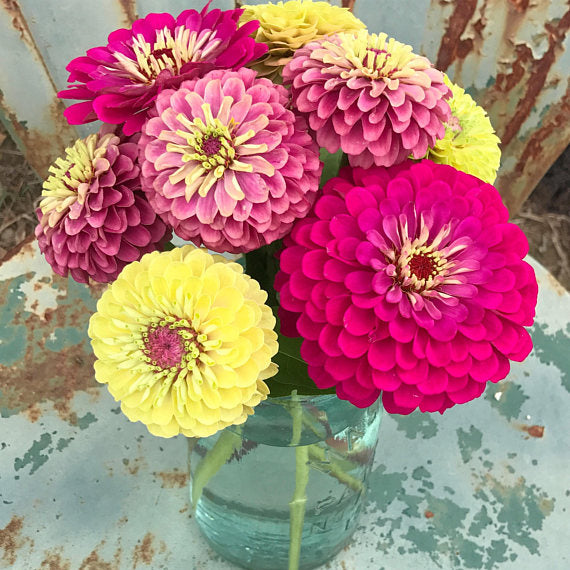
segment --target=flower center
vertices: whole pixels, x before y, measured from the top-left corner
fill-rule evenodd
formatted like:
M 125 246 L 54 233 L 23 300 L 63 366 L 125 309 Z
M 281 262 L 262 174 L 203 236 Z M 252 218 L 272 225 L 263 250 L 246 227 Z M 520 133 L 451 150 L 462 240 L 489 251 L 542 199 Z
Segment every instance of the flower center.
M 344 51 L 344 57 L 353 65 L 353 70 L 340 72 L 342 77 L 347 78 L 356 74 L 372 79 L 408 77 L 413 70 L 410 65 L 417 66 L 413 61 L 418 58 L 412 51 L 411 47 L 396 41 L 392 38 L 388 39 L 387 34 L 369 34 L 365 29 L 355 33 L 342 33 L 337 35 L 341 40 L 340 48 Z
M 164 369 L 180 365 L 185 352 L 184 349 L 184 340 L 181 334 L 182 329 L 177 331 L 171 330 L 165 327 L 155 327 L 150 328 L 145 340 L 145 344 L 148 358 L 152 362 L 156 362 L 156 365 Z
M 433 288 L 442 281 L 446 272 L 448 266 L 446 258 L 442 256 L 441 252 L 437 251 L 433 245 L 427 246 L 421 246 L 411 243 L 408 247 L 404 247 L 401 252 L 397 262 L 396 277 L 403 289 L 407 291 L 414 291 L 420 292 Z
M 159 376 L 174 381 L 181 373 L 190 372 L 197 372 L 198 383 L 201 383 L 201 374 L 197 371 L 205 366 L 210 366 L 215 363 L 208 354 L 209 350 L 219 348 L 221 340 L 209 341 L 206 334 L 197 332 L 191 323 L 185 319 L 177 319 L 172 316 L 166 316 L 161 319 L 156 318 L 149 324 L 141 326 L 141 336 L 136 340 L 136 344 L 142 353 L 142 359 L 149 369 Z
M 220 150 L 221 150 L 222 144 L 218 138 L 214 136 L 207 136 L 203 139 L 201 147 L 202 151 L 205 155 L 209 157 L 217 155 Z
M 123 69 L 144 83 L 151 83 L 164 70 L 168 70 L 174 75 L 178 75 L 185 64 L 191 61 L 199 61 L 209 56 L 214 49 L 220 44 L 220 40 L 211 40 L 215 34 L 214 30 L 202 31 L 199 39 L 197 31 L 180 26 L 175 29 L 174 37 L 168 27 L 157 31 L 155 41 L 151 44 L 140 34 L 133 38 L 133 49 L 136 61 L 119 52 L 114 53 L 115 57 Z
M 93 162 L 98 158 L 104 157 L 111 142 L 115 139 L 115 135 L 111 133 L 99 138 L 98 134 L 92 134 L 85 138 L 77 140 L 72 146 L 67 148 L 63 157 L 59 157 L 49 168 L 50 175 L 43 185 L 40 207 L 43 215 L 42 224 L 54 227 L 76 201 L 83 205 L 88 192 L 88 186 L 95 174 Z
M 437 275 L 437 266 L 433 254 L 427 254 L 421 253 L 419 254 L 414 254 L 408 262 L 411 274 L 417 277 L 418 280 L 427 279 L 430 275 L 434 276 Z
M 224 174 L 227 169 L 244 172 L 253 172 L 253 167 L 250 163 L 241 162 L 238 155 L 240 146 L 249 141 L 257 134 L 253 129 L 238 135 L 239 124 L 232 118 L 225 125 L 218 117 L 214 118 L 209 103 L 203 103 L 201 107 L 205 121 L 200 117 L 190 118 L 181 113 L 177 115 L 177 119 L 184 129 L 178 129 L 175 134 L 185 140 L 187 144 L 167 143 L 166 152 L 174 152 L 182 154 L 182 160 L 184 164 L 168 177 L 171 184 L 176 184 L 183 180 L 187 186 L 185 195 L 187 202 L 197 191 L 200 197 L 205 197 L 209 191 Z M 268 148 L 266 144 L 247 144 L 248 155 L 254 152 L 267 152 Z M 236 187 L 231 196 L 237 200 L 243 199 L 245 195 L 240 187 Z M 231 105 L 232 97 L 225 96 L 221 107 Z

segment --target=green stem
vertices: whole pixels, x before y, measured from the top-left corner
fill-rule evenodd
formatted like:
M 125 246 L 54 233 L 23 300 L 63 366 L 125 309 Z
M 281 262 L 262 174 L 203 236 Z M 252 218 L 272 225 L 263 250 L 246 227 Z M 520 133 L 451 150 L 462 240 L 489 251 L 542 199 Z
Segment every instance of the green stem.
M 327 473 L 348 487 L 358 492 L 364 490 L 364 485 L 361 481 L 347 473 L 333 458 L 327 463 Z M 312 462 L 318 461 L 319 462 L 325 462 L 326 460 L 325 450 L 315 444 L 309 446 L 309 457 Z M 317 467 L 311 464 L 312 468 L 317 468 Z
M 192 478 L 192 498 L 191 496 L 192 507 L 195 509 L 202 493 L 203 489 L 210 480 L 227 461 L 236 450 L 240 449 L 242 441 L 240 436 L 226 429 L 221 432 L 217 441 L 200 462 Z
M 303 410 L 298 398 L 297 391 L 293 390 L 291 397 L 292 398 L 291 413 L 293 420 L 293 429 L 291 446 L 295 446 L 295 489 L 292 499 L 289 503 L 290 511 L 290 529 L 289 570 L 298 570 L 299 566 L 303 527 L 307 498 L 306 493 L 309 477 L 309 446 L 303 446 L 299 445 L 302 433 L 303 419 Z

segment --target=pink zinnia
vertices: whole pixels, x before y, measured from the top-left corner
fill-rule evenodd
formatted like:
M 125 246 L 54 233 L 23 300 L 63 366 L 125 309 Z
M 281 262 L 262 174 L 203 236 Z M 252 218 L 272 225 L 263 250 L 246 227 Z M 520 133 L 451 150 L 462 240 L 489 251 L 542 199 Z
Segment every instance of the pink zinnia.
M 310 216 L 300 222 L 286 239 L 275 287 L 280 291 L 281 313 L 285 333 L 303 336 L 301 354 L 308 364 L 309 375 L 320 389 L 336 386 L 338 396 L 362 407 L 371 404 L 381 393 L 386 411 L 406 414 L 417 408 L 424 412 L 441 411 L 480 396 L 487 382 L 497 382 L 509 373 L 509 360 L 523 361 L 533 346 L 525 327 L 533 322 L 538 287 L 532 268 L 523 260 L 529 245 L 520 228 L 508 222 L 508 213 L 494 187 L 453 168 L 425 160 L 415 165 L 410 161 L 392 168 L 347 169 L 327 183 Z
M 171 235 L 166 226 L 153 211 L 140 187 L 140 170 L 137 164 L 137 142 L 121 138 L 113 132 L 114 128 L 106 125 L 100 132 L 76 141 L 50 168 L 51 174 L 44 183 L 41 202 L 37 212 L 39 223 L 35 231 L 40 249 L 55 272 L 63 276 L 70 274 L 76 281 L 86 283 L 89 278 L 99 282 L 112 282 L 128 263 L 140 259 L 142 255 L 160 248 Z
M 67 108 L 64 114 L 70 124 L 82 124 L 98 119 L 111 124 L 125 123 L 124 132 L 130 135 L 140 130 L 157 95 L 164 89 L 176 87 L 184 80 L 215 67 L 236 69 L 258 58 L 268 50 L 266 46 L 249 37 L 258 27 L 258 22 L 251 21 L 238 29 L 238 22 L 243 10 L 208 10 L 209 2 L 202 11 L 186 10 L 175 18 L 169 14 L 152 14 L 134 22 L 131 29 L 119 29 L 109 35 L 107 45 L 88 50 L 85 56 L 74 59 L 68 66 L 70 88 L 57 94 L 60 98 L 84 100 Z
M 215 70 L 200 79 L 184 82 L 178 90 L 168 90 L 161 93 L 156 101 L 156 117 L 150 118 L 140 139 L 143 187 L 153 207 L 180 237 L 219 252 L 246 252 L 272 242 L 289 232 L 294 221 L 306 215 L 315 201 L 322 165 L 319 159 L 319 149 L 308 133 L 305 121 L 288 109 L 288 94 L 285 88 L 265 79 L 257 78 L 255 72 L 245 68 L 235 72 Z
M 361 31 L 353 33 L 343 33 L 312 42 L 297 51 L 282 73 L 285 85 L 291 84 L 293 103 L 298 110 L 308 116 L 309 125 L 316 133 L 316 141 L 332 154 L 340 149 L 347 154 L 352 166 L 369 167 L 373 165 L 388 166 L 402 162 L 411 155 L 415 158 L 422 158 L 430 147 L 445 135 L 445 124 L 450 118 L 450 108 L 445 99 L 451 96 L 451 92 L 444 82 L 444 74 L 432 67 L 430 61 L 413 53 L 412 48 L 382 34 L 378 35 Z

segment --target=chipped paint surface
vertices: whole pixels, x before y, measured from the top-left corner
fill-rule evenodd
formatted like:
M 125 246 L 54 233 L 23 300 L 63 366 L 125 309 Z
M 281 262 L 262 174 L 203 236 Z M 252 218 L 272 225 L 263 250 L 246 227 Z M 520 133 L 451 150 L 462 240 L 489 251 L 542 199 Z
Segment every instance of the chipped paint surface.
M 94 384 L 90 349 L 86 337 L 87 321 L 101 291 L 51 275 L 33 243 L 24 243 L 0 269 L 0 568 L 116 569 L 137 568 L 229 570 L 235 567 L 217 558 L 201 538 L 188 508 L 187 445 L 183 437 L 166 440 L 150 436 L 142 425 L 129 423 L 105 388 Z M 570 298 L 539 264 L 535 264 L 540 287 L 536 324 L 532 331 L 536 348 L 526 362 L 514 365 L 507 380 L 488 387 L 485 397 L 440 415 L 387 416 L 383 423 L 365 511 L 352 543 L 326 567 L 333 570 L 380 570 L 430 568 L 517 569 L 570 567 L 570 548 L 564 538 L 570 507 L 568 483 L 570 380 Z M 29 282 L 43 284 L 37 291 Z
M 564 0 L 540 1 L 519 0 L 346 0 L 328 0 L 335 4 L 351 8 L 374 32 L 383 31 L 410 45 L 436 63 L 486 108 L 503 143 L 503 160 L 497 184 L 512 214 L 517 210 L 553 162 L 570 142 L 570 78 L 568 72 L 570 68 L 570 6 Z M 158 9 L 155 0 L 106 0 L 78 3 L 70 10 L 68 3 L 42 2 L 35 0 L 2 0 L 0 4 L 0 52 L 12 54 L 0 70 L 0 114 L 36 169 L 43 175 L 48 165 L 79 132 L 83 137 L 91 127 L 71 128 L 62 116 L 62 104 L 54 95 L 66 86 L 66 64 L 91 47 L 104 44 L 110 32 Z M 189 8 L 201 9 L 205 2 L 201 0 L 170 0 L 166 8 L 174 14 Z M 239 5 L 261 3 L 261 0 L 213 0 L 212 7 L 226 9 Z

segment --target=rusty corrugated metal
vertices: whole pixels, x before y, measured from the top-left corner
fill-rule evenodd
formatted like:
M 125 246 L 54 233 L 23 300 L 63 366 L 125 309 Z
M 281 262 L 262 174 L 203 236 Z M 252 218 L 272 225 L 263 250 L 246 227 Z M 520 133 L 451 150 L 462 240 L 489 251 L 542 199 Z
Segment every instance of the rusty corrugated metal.
M 522 0 L 350 0 L 331 0 L 334 4 L 349 7 L 375 32 L 384 31 L 429 57 L 455 81 L 465 87 L 488 111 L 503 144 L 503 161 L 497 185 L 513 214 L 570 141 L 570 124 L 566 119 L 570 105 L 570 52 L 569 48 L 570 6 L 563 0 L 542 1 Z M 68 126 L 61 114 L 62 107 L 55 97 L 56 91 L 65 87 L 67 62 L 90 47 L 103 44 L 109 32 L 153 11 L 177 12 L 189 8 L 201 8 L 203 0 L 101 0 L 96 3 L 69 0 L 65 2 L 26 0 L 0 0 L 0 49 L 5 56 L 0 72 L 0 112 L 24 149 L 29 160 L 41 174 L 48 164 L 77 133 L 85 133 L 89 128 L 74 129 Z M 211 7 L 225 8 L 260 1 L 214 0 Z

